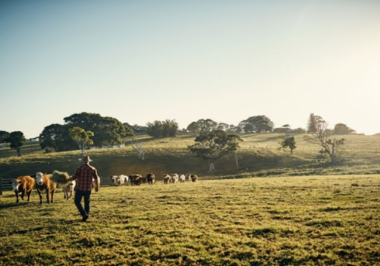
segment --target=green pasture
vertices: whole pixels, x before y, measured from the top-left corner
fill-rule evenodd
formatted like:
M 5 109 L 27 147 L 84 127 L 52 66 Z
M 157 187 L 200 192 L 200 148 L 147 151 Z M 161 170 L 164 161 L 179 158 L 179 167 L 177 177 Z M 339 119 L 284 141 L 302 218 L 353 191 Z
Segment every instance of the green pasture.
M 372 265 L 380 265 L 380 175 L 335 175 L 331 176 L 310 176 L 213 180 L 172 184 L 157 183 L 152 186 L 145 184 L 138 186 L 107 186 L 92 194 L 90 219 L 86 223 L 82 223 L 72 199 L 65 200 L 60 189 L 56 192 L 54 204 L 40 204 L 36 191 L 32 192 L 31 202 L 20 201 L 17 205 L 13 192 L 7 191 L 0 198 L 0 265 Z
M 208 173 L 208 163 L 195 157 L 188 151 L 187 146 L 194 144 L 195 137 L 191 134 L 181 134 L 174 138 L 154 139 L 146 135 L 137 136 L 139 143 L 143 145 L 145 152 L 145 160 L 137 159 L 137 152 L 132 148 L 131 143 L 127 141 L 125 148 L 95 149 L 86 151 L 93 160 L 93 165 L 97 167 L 100 176 L 104 177 L 112 175 L 139 173 L 143 175 L 153 172 L 160 178 L 162 174 L 171 173 L 196 173 L 201 179 L 230 178 L 257 176 L 286 176 L 351 174 L 375 174 L 380 173 L 380 136 L 376 135 L 371 136 L 359 135 L 331 136 L 337 138 L 346 138 L 347 140 L 341 162 L 337 165 L 331 166 L 327 164 L 328 160 L 320 157 L 318 152 L 321 147 L 308 143 L 303 139 L 304 135 L 295 135 L 297 146 L 292 155 L 288 150 L 279 149 L 282 134 L 241 134 L 243 141 L 240 148 L 236 154 L 215 162 L 215 166 L 218 171 L 212 174 Z M 28 142 L 21 149 L 22 157 L 16 157 L 16 152 L 8 147 L 0 148 L 0 177 L 7 179 L 13 178 L 23 175 L 31 175 L 38 171 L 50 173 L 56 170 L 67 172 L 71 174 L 78 165 L 81 154 L 79 150 L 67 152 L 44 153 L 37 142 Z

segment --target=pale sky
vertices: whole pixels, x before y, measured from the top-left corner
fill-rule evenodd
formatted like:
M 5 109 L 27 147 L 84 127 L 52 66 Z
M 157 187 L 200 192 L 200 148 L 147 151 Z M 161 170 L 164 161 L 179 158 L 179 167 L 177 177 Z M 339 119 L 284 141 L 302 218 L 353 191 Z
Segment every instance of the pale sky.
M 37 137 L 45 127 L 55 123 L 64 124 L 64 118 L 76 113 L 87 112 L 113 117 L 124 123 L 143 125 L 156 120 L 175 120 L 181 129 L 200 119 L 208 119 L 235 125 L 251 116 L 264 115 L 273 121 L 276 128 L 288 123 L 293 128 L 306 128 L 310 113 L 322 116 L 332 128 L 338 123 L 343 123 L 360 133 L 371 135 L 380 132 L 380 0 L 321 0 L 317 1 L 249 0 L 160 0 L 78 1 L 0 0 L 0 131 L 22 131 L 27 138 Z

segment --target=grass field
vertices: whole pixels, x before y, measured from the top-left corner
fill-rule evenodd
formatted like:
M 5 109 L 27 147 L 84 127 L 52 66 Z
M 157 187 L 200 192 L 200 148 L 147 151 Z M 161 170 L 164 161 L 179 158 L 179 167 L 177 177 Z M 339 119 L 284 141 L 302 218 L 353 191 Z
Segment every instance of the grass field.
M 332 176 L 311 176 L 217 180 L 202 181 L 191 183 L 164 184 L 160 181 L 152 186 L 145 184 L 140 186 L 102 187 L 99 193 L 92 193 L 91 216 L 87 223 L 82 223 L 72 200 L 65 201 L 59 188 L 53 204 L 39 204 L 37 193 L 33 191 L 30 203 L 24 202 L 16 204 L 14 194 L 7 191 L 0 199 L 0 265 L 380 265 L 380 175 L 336 175 Z
M 94 161 L 93 165 L 97 167 L 100 177 L 104 177 L 112 175 L 139 173 L 145 175 L 152 172 L 159 176 L 166 173 L 195 173 L 203 179 L 255 176 L 285 176 L 341 174 L 380 174 L 380 136 L 349 135 L 345 136 L 332 136 L 338 138 L 345 137 L 347 141 L 341 163 L 332 167 L 326 164 L 318 156 L 319 146 L 312 145 L 304 140 L 302 135 L 295 135 L 297 146 L 292 156 L 288 150 L 281 150 L 279 145 L 281 134 L 245 134 L 240 136 L 245 140 L 241 143 L 241 149 L 237 152 L 238 164 L 236 166 L 236 158 L 232 155 L 214 163 L 218 172 L 212 174 L 208 173 L 208 165 L 206 161 L 196 158 L 188 151 L 187 146 L 194 144 L 194 136 L 190 134 L 181 134 L 174 138 L 154 139 L 145 135 L 137 136 L 146 151 L 145 160 L 137 159 L 137 152 L 132 149 L 131 145 L 127 141 L 126 148 L 89 150 L 87 152 Z M 71 175 L 78 164 L 78 159 L 82 157 L 79 150 L 66 152 L 44 153 L 37 142 L 28 142 L 21 148 L 22 157 L 16 157 L 16 152 L 8 147 L 0 148 L 0 177 L 7 179 L 13 178 L 23 175 L 31 175 L 38 171 L 50 173 L 56 170 L 67 172 Z

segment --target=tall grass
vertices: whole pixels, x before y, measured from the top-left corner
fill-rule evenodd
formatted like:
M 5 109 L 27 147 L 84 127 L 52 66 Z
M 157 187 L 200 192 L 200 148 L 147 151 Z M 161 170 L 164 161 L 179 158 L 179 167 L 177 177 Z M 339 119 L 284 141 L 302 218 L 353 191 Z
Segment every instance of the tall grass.
M 0 265 L 200 265 L 379 265 L 380 247 L 380 177 L 376 175 L 353 176 L 310 176 L 201 181 L 164 185 L 161 181 L 153 185 L 110 187 L 102 187 L 99 193 L 92 193 L 91 216 L 87 223 L 82 223 L 72 200 L 65 201 L 61 191 L 57 191 L 55 203 L 51 205 L 44 203 L 40 206 L 36 192 L 32 192 L 32 202 L 16 204 L 14 194 L 7 191 L 0 201 Z

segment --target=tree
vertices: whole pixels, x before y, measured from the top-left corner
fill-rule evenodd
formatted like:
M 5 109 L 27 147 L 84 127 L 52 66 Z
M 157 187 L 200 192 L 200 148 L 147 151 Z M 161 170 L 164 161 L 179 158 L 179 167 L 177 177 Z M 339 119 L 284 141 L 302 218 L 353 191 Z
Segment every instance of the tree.
M 6 138 L 9 137 L 9 132 L 5 131 L 0 131 L 0 143 L 4 143 Z
M 255 126 L 254 128 L 253 124 L 249 123 L 245 123 L 242 129 L 242 131 L 247 133 L 251 133 L 255 132 Z
M 168 119 L 162 122 L 163 130 L 163 136 L 161 137 L 176 137 L 178 130 L 178 123 L 174 121 L 176 120 L 170 120 Z
M 20 131 L 13 131 L 15 132 L 11 132 L 8 137 L 7 137 L 3 140 L 7 143 L 10 143 L 10 148 L 15 149 L 17 153 L 18 156 L 21 156 L 21 147 L 26 140 L 23 133 Z
M 41 149 L 49 150 L 53 149 L 58 152 L 63 151 L 76 150 L 77 146 L 74 140 L 69 136 L 69 132 L 70 126 L 66 125 L 55 124 L 51 124 L 45 128 L 39 136 L 40 144 Z
M 279 128 L 275 128 L 273 131 L 273 132 L 278 133 L 282 133 L 286 136 L 289 136 L 292 131 L 292 129 L 291 129 L 289 124 L 287 124 L 283 125 L 283 126 Z
M 246 133 L 261 133 L 272 132 L 274 127 L 274 123 L 267 117 L 263 115 L 259 115 L 261 116 L 254 116 L 247 118 L 249 119 L 244 120 L 239 123 L 239 127 Z
M 93 140 L 89 138 L 94 136 L 94 133 L 90 131 L 86 131 L 83 129 L 79 127 L 74 127 L 69 129 L 69 136 L 76 142 L 80 149 L 83 157 L 85 154 L 85 149 L 89 147 L 89 146 L 93 144 Z
M 307 125 L 307 133 L 316 133 L 317 131 L 317 125 L 319 117 L 316 117 L 312 112 L 309 117 L 309 119 Z
M 195 137 L 200 131 L 200 125 L 199 123 L 194 121 L 195 122 L 190 123 L 187 128 L 188 131 L 193 133 Z
M 296 144 L 295 139 L 294 137 L 289 137 L 285 138 L 281 144 L 283 149 L 288 147 L 290 149 L 290 153 L 292 154 L 294 149 L 296 148 Z
M 332 164 L 337 163 L 339 157 L 344 149 L 345 140 L 344 138 L 338 139 L 334 138 L 332 139 L 328 137 L 332 134 L 332 131 L 328 129 L 328 123 L 319 116 L 315 116 L 316 128 L 316 132 L 312 133 L 312 136 L 305 136 L 305 140 L 313 144 L 321 146 L 320 154 L 328 154 Z
M 209 165 L 209 172 L 215 172 L 214 162 L 224 157 L 229 154 L 233 154 L 239 147 L 239 142 L 243 140 L 239 136 L 232 134 L 228 134 L 221 130 L 214 130 L 210 132 L 201 132 L 200 135 L 195 138 L 195 144 L 187 147 L 195 156 L 208 161 Z
M 131 138 L 131 144 L 133 149 L 137 151 L 137 157 L 142 160 L 146 159 L 145 158 L 145 150 L 144 146 L 140 143 L 139 143 L 137 139 L 133 138 Z
M 154 137 L 154 138 L 169 137 L 176 137 L 176 136 L 178 129 L 178 124 L 174 121 L 176 120 L 171 120 L 159 121 L 157 120 L 152 123 L 149 122 L 147 125 L 147 134 Z
M 93 141 L 95 146 L 99 147 L 105 145 L 113 145 L 123 143 L 127 137 L 131 137 L 134 135 L 131 129 L 124 126 L 121 122 L 114 118 L 110 117 L 103 117 L 98 114 L 82 112 L 78 114 L 74 114 L 68 117 L 64 118 L 65 123 L 71 128 L 76 127 L 80 127 L 86 131 L 90 131 L 94 133 Z
M 147 134 L 155 138 L 159 138 L 162 137 L 163 129 L 162 122 L 157 120 L 152 123 L 148 122 L 147 125 Z
M 352 129 L 347 126 L 346 125 L 346 124 L 339 123 L 335 125 L 334 130 L 334 134 L 341 135 L 351 134 L 355 133 L 355 130 Z
M 216 129 L 218 125 L 218 123 L 210 119 L 200 119 L 196 122 L 198 122 L 200 126 L 200 132 L 209 132 Z
M 217 129 L 218 130 L 227 131 L 229 129 L 229 125 L 226 123 L 220 122 L 217 126 L 216 130 Z
M 231 133 L 239 133 L 239 128 L 232 124 L 230 124 L 227 130 L 226 131 L 226 132 Z
M 306 130 L 302 128 L 299 127 L 299 128 L 294 129 L 293 133 L 294 132 L 296 134 L 305 134 L 306 132 Z
M 290 149 L 291 155 L 296 147 L 296 144 L 294 136 L 292 136 L 293 131 L 291 129 L 289 124 L 286 124 L 281 127 L 282 128 L 277 128 L 276 131 L 283 134 L 281 137 L 282 141 L 280 144 L 283 149 L 288 148 Z

